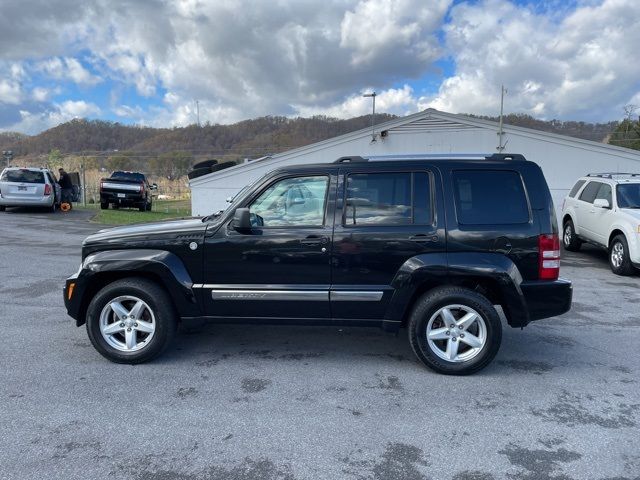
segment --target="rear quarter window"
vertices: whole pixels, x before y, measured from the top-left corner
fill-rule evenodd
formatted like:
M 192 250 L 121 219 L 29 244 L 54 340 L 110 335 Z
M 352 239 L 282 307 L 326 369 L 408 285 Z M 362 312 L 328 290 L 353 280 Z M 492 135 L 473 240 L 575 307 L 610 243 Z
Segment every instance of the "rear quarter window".
M 569 193 L 569 197 L 574 198 L 580 189 L 584 184 L 585 182 L 585 180 L 579 180 L 573 187 Z
M 530 222 L 530 210 L 522 179 L 518 172 L 507 170 L 459 170 L 453 172 L 453 187 L 457 218 L 459 224 L 474 225 L 521 224 Z
M 42 171 L 19 170 L 9 170 L 4 172 L 0 181 L 10 182 L 25 183 L 32 183 L 41 184 L 45 183 L 44 179 L 44 175 Z

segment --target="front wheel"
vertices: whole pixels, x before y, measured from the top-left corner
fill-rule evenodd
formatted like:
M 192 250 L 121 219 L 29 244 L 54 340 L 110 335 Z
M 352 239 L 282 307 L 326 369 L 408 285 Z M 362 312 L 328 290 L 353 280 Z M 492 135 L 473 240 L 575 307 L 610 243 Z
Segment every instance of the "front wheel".
M 101 202 L 100 204 L 100 208 L 103 210 L 107 210 L 109 207 L 109 203 L 107 202 Z
M 624 235 L 617 235 L 612 240 L 609 247 L 609 262 L 611 270 L 615 274 L 623 276 L 628 276 L 634 274 L 634 268 L 630 259 L 628 244 Z
M 426 366 L 439 373 L 453 375 L 467 375 L 477 372 L 489 364 L 497 353 L 501 342 L 502 328 L 499 316 L 492 304 L 483 296 L 474 291 L 459 287 L 443 287 L 431 291 L 425 294 L 417 301 L 410 318 L 408 328 L 409 340 L 414 353 Z
M 177 317 L 173 305 L 164 289 L 155 283 L 143 278 L 128 278 L 111 283 L 98 292 L 91 302 L 87 310 L 86 325 L 89 338 L 98 352 L 106 358 L 117 363 L 137 364 L 151 360 L 159 355 L 172 342 L 177 326 Z

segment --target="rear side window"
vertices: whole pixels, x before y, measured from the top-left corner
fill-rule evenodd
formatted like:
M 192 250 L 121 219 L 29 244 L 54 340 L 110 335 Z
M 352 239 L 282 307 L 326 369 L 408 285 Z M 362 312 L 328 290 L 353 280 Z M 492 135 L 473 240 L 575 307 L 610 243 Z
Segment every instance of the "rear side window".
M 479 225 L 528 223 L 530 219 L 529 207 L 522 180 L 518 172 L 513 171 L 483 170 L 461 170 L 453 172 L 454 194 L 458 221 L 460 224 Z
M 577 193 L 584 184 L 585 182 L 585 180 L 579 180 L 574 186 L 571 190 L 569 194 L 569 197 L 574 198 Z
M 600 188 L 602 184 L 601 182 L 589 182 L 583 190 L 580 196 L 580 200 L 590 203 L 593 203 Z
M 428 224 L 432 223 L 432 201 L 430 175 L 426 172 L 394 172 L 392 173 L 351 174 L 347 176 L 346 201 L 344 224 L 348 226 L 359 225 L 395 225 Z
M 44 175 L 42 171 L 19 170 L 6 170 L 0 179 L 0 181 L 12 182 L 41 184 L 45 183 L 44 179 Z

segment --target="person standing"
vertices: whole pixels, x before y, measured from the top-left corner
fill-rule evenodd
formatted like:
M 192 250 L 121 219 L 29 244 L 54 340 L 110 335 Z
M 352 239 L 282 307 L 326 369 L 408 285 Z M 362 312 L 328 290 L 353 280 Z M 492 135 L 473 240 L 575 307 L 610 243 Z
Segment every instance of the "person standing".
M 67 203 L 71 206 L 73 194 L 73 185 L 71 179 L 69 175 L 63 168 L 59 168 L 59 178 L 58 182 L 61 188 L 61 198 L 62 203 Z

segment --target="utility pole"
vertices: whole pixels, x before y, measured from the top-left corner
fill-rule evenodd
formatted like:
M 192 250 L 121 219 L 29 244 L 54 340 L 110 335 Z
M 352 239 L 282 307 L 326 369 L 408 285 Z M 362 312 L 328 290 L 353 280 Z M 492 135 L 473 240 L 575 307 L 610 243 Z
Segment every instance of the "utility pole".
M 82 176 L 82 195 L 83 205 L 85 208 L 87 204 L 86 201 L 86 173 L 85 175 L 86 169 L 85 165 L 86 161 L 86 157 L 84 156 L 83 155 L 81 166 L 80 165 Z
M 368 97 L 372 98 L 373 102 L 372 103 L 373 106 L 372 111 L 372 118 L 371 122 L 372 132 L 372 142 L 376 142 L 375 125 L 375 100 L 377 95 L 375 91 L 369 94 L 365 94 L 361 95 L 364 97 Z
M 499 138 L 499 144 L 497 149 L 500 154 L 504 149 L 506 145 L 503 142 L 503 134 L 504 136 L 503 127 L 503 117 L 504 101 L 504 97 L 507 91 L 502 84 L 501 87 L 501 101 L 500 105 L 499 128 L 498 134 Z
M 200 127 L 199 109 L 199 100 L 196 100 L 196 104 L 197 122 L 197 126 Z

